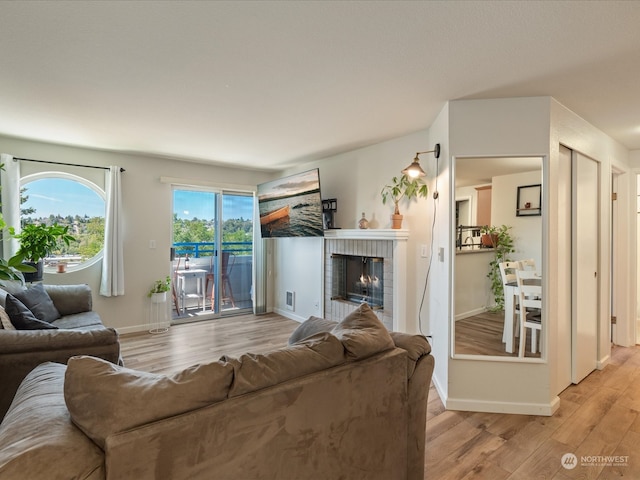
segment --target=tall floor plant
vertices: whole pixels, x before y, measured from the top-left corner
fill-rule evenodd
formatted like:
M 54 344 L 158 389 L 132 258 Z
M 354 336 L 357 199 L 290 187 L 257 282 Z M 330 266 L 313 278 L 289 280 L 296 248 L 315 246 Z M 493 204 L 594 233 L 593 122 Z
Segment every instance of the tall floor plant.
M 502 277 L 500 271 L 499 264 L 504 262 L 511 261 L 509 255 L 514 252 L 514 241 L 510 233 L 511 226 L 502 225 L 500 226 L 486 226 L 481 229 L 481 233 L 489 235 L 494 252 L 494 256 L 489 265 L 489 270 L 486 276 L 490 279 L 491 285 L 491 289 L 494 299 L 495 305 L 488 310 L 495 312 L 504 310 L 504 293 Z

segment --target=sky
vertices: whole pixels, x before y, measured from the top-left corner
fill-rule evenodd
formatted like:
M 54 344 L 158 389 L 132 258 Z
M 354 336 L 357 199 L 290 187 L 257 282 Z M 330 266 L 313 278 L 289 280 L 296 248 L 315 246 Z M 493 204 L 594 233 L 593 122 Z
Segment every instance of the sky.
M 174 192 L 174 213 L 176 213 L 179 219 L 191 219 L 195 218 L 208 220 L 212 220 L 215 215 L 215 194 L 211 192 L 196 191 L 188 190 L 180 190 L 176 189 Z M 254 202 L 253 197 L 249 196 L 230 195 L 226 194 L 223 197 L 223 221 L 233 218 L 253 219 L 253 206 Z
M 25 185 L 26 189 L 25 195 L 28 196 L 28 200 L 22 207 L 33 207 L 37 211 L 31 215 L 35 218 L 47 217 L 51 214 L 64 216 L 71 215 L 90 216 L 88 217 L 105 216 L 105 204 L 103 199 L 94 191 L 88 187 L 73 180 L 56 178 L 46 178 L 30 182 Z
M 300 194 L 312 190 L 319 189 L 319 173 L 317 168 L 309 171 L 299 173 L 258 185 L 258 195 L 261 202 L 269 199 Z
M 86 215 L 90 217 L 105 215 L 105 202 L 95 191 L 80 183 L 69 179 L 53 178 L 46 178 L 33 181 L 26 184 L 26 193 L 28 200 L 22 208 L 32 207 L 36 209 L 33 218 L 46 217 L 52 214 L 65 216 Z M 174 210 L 180 219 L 190 219 L 194 218 L 212 220 L 215 215 L 215 193 L 208 192 L 175 189 L 174 194 Z M 232 218 L 240 218 L 249 219 L 253 218 L 253 196 L 223 195 L 223 221 Z

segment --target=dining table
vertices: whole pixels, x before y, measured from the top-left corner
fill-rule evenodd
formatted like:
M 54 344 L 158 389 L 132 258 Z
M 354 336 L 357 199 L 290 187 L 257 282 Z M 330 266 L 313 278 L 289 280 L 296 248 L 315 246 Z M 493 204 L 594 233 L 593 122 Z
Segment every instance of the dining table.
M 201 301 L 203 313 L 205 310 L 206 295 L 205 286 L 205 278 L 208 271 L 203 269 L 180 269 L 176 271 L 177 287 L 178 293 L 180 300 L 180 310 L 183 314 L 185 310 L 185 304 L 186 298 L 194 297 L 198 298 L 199 304 Z M 187 292 L 187 280 L 191 278 L 196 279 L 196 294 L 191 294 Z

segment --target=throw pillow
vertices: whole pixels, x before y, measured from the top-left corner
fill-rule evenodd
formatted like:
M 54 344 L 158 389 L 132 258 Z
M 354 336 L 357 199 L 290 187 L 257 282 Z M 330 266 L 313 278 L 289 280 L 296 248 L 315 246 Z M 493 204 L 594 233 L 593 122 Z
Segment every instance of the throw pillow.
M 368 304 L 363 303 L 334 327 L 332 333 L 342 341 L 348 358 L 352 360 L 366 358 L 380 352 L 394 348 L 395 344 L 384 324 L 380 321 Z
M 5 309 L 15 329 L 22 330 L 56 329 L 57 327 L 47 322 L 37 319 L 29 309 L 20 301 L 10 294 L 7 294 L 5 302 Z
M 288 340 L 288 344 L 290 345 L 300 341 L 317 333 L 324 332 L 330 332 L 337 323 L 337 322 L 313 316 L 310 316 L 307 320 L 300 324 L 292 333 Z
M 53 303 L 50 297 L 44 288 L 43 284 L 38 283 L 31 286 L 25 290 L 13 294 L 15 298 L 21 301 L 33 314 L 38 319 L 49 323 L 60 318 L 60 314 Z
M 1 305 L 0 307 L 0 322 L 3 329 L 10 330 L 15 330 L 15 328 L 11 322 L 9 317 L 5 310 Z
M 344 347 L 338 339 L 329 333 L 323 332 L 307 338 L 301 342 L 263 354 L 244 354 L 238 358 L 223 356 L 220 360 L 227 361 L 234 366 L 234 377 L 233 384 L 229 393 L 229 398 L 268 387 L 274 385 L 315 372 L 333 367 L 344 363 Z
M 73 422 L 88 436 L 104 449 L 106 438 L 110 435 L 152 422 L 204 407 L 227 398 L 233 375 L 233 366 L 224 362 L 218 362 L 196 365 L 169 376 L 137 371 L 113 364 L 98 358 L 86 356 L 76 356 L 69 359 L 65 376 L 64 391 L 65 401 Z

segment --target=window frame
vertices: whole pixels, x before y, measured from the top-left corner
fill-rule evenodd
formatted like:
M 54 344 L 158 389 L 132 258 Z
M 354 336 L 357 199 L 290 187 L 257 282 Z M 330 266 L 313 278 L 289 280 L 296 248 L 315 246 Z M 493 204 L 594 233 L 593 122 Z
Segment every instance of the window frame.
M 27 184 L 38 180 L 49 179 L 63 179 L 77 182 L 93 191 L 103 200 L 105 208 L 103 216 L 106 220 L 106 207 L 107 203 L 106 192 L 92 181 L 77 175 L 60 171 L 44 171 L 26 175 L 20 179 L 20 189 L 27 187 Z M 77 272 L 89 268 L 97 263 L 102 261 L 104 254 L 104 244 L 105 240 L 103 236 L 102 247 L 98 253 L 89 259 L 75 266 L 66 268 L 66 272 Z M 52 267 L 44 267 L 44 272 L 50 274 L 56 273 L 56 269 Z M 20 222 L 22 222 L 22 214 L 20 214 Z

